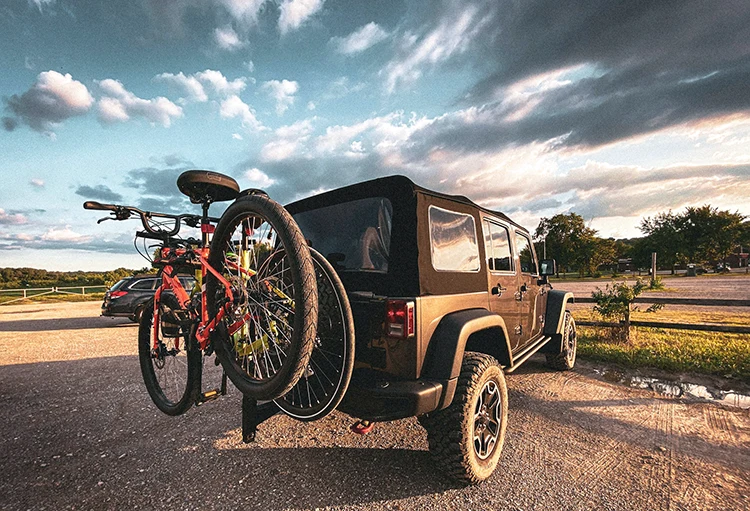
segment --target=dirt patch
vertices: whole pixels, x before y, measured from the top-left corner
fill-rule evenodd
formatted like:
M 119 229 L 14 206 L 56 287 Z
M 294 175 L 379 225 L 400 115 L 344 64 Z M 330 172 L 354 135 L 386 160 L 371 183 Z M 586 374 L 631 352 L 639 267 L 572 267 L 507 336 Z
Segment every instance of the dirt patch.
M 483 486 L 459 489 L 445 480 L 431 463 L 423 430 L 414 419 L 378 424 L 371 434 L 361 437 L 347 431 L 353 419 L 338 412 L 319 422 L 302 424 L 280 414 L 261 425 L 256 444 L 242 444 L 240 428 L 240 396 L 236 391 L 174 419 L 163 415 L 152 405 L 141 382 L 136 353 L 136 325 L 127 321 L 98 317 L 99 302 L 49 304 L 13 314 L 13 320 L 0 316 L 0 402 L 2 406 L 0 448 L 0 500 L 4 509 L 135 509 L 235 509 L 240 507 L 270 509 L 522 509 L 607 510 L 748 509 L 750 505 L 750 413 L 694 400 L 664 398 L 650 391 L 632 389 L 595 378 L 587 368 L 567 373 L 550 372 L 536 359 L 508 377 L 510 412 L 507 440 L 499 469 Z

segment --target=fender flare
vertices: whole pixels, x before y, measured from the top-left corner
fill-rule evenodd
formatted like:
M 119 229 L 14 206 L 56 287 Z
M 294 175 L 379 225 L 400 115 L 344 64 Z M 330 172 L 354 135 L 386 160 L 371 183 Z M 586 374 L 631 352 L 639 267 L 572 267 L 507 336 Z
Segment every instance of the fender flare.
M 422 374 L 424 378 L 440 380 L 444 381 L 458 378 L 460 374 L 464 351 L 469 337 L 474 333 L 485 330 L 494 329 L 500 329 L 503 335 L 508 355 L 511 358 L 511 350 L 507 328 L 502 317 L 485 309 L 477 308 L 451 313 L 442 318 L 430 341 Z
M 562 333 L 565 311 L 568 303 L 574 303 L 575 299 L 573 293 L 560 290 L 550 290 L 548 294 L 547 305 L 545 316 L 544 334 L 548 336 L 552 337 L 552 341 L 546 344 L 540 351 L 546 353 L 558 353 L 561 349 L 561 343 Z

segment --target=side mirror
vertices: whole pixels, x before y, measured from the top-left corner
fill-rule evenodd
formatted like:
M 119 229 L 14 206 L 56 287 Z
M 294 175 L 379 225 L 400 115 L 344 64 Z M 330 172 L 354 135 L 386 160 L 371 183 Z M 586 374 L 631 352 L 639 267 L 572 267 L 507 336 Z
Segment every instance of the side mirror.
M 540 266 L 540 275 L 544 277 L 551 276 L 555 275 L 557 273 L 556 268 L 556 261 L 553 259 L 546 259 L 541 261 Z

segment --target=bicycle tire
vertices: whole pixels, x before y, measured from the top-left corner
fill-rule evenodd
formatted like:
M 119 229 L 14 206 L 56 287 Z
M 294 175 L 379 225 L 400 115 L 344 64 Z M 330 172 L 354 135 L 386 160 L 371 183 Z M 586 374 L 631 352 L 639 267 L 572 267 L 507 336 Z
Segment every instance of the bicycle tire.
M 158 325 L 160 342 L 159 353 L 154 353 L 152 339 L 152 330 L 154 326 L 154 302 L 153 298 L 146 302 L 139 327 L 139 361 L 144 384 L 153 402 L 163 413 L 173 416 L 183 414 L 196 402 L 201 383 L 201 352 L 192 334 L 174 321 L 176 317 L 172 312 L 180 310 L 178 301 L 174 295 L 163 295 L 160 300 L 160 320 Z
M 284 413 L 300 421 L 312 421 L 324 418 L 337 408 L 347 391 L 353 369 L 355 357 L 355 331 L 351 307 L 343 284 L 332 266 L 323 255 L 311 248 L 310 251 L 315 269 L 318 294 L 318 325 L 316 338 L 309 364 L 303 376 L 290 392 L 274 401 Z
M 244 395 L 257 400 L 272 400 L 285 395 L 301 378 L 309 362 L 315 338 L 317 323 L 317 289 L 312 261 L 303 236 L 290 214 L 280 205 L 262 194 L 239 197 L 225 212 L 216 227 L 210 248 L 209 264 L 231 283 L 234 300 L 227 313 L 211 334 L 211 341 L 217 356 L 230 380 Z M 224 287 L 216 276 L 209 274 L 206 280 L 208 317 L 214 318 L 227 297 Z M 247 270 L 252 270 L 256 275 L 248 276 Z

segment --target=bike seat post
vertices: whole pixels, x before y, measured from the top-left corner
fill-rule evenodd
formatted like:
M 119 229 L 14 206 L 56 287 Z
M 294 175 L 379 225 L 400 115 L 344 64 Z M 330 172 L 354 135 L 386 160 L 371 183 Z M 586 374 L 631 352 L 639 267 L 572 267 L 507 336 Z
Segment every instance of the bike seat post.
M 211 202 L 210 198 L 207 197 L 201 202 L 202 208 L 201 231 L 202 235 L 202 244 L 203 248 L 208 247 L 210 243 L 210 235 L 213 231 L 208 215 L 209 209 Z

